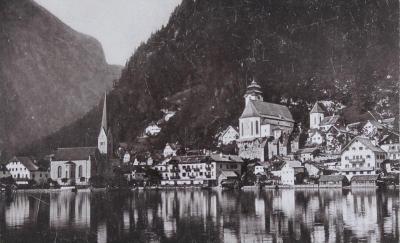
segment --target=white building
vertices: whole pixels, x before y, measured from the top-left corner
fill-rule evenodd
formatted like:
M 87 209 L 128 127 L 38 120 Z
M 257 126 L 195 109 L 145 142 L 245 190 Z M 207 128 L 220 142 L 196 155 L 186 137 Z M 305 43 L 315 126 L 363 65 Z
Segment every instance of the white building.
M 176 156 L 177 154 L 176 155 L 177 151 L 182 147 L 178 144 L 180 143 L 166 143 L 165 148 L 164 146 L 163 154 L 164 158 L 166 158 L 172 156 Z
M 397 133 L 389 131 L 390 132 L 387 132 L 379 142 L 380 146 L 388 155 L 388 159 L 393 160 L 399 160 L 400 158 L 400 149 L 399 136 Z
M 311 110 L 309 115 L 310 117 L 310 129 L 319 129 L 319 126 L 323 119 L 324 119 L 326 110 L 324 105 L 322 103 L 318 102 L 316 102 Z
M 261 88 L 254 80 L 248 87 L 245 96 L 244 94 L 245 102 L 245 107 L 241 116 L 239 119 L 239 138 L 237 141 L 239 149 L 239 155 L 243 158 L 253 159 L 256 158 L 264 161 L 269 159 L 268 144 L 274 139 L 280 139 L 278 138 L 269 139 L 274 136 L 274 129 L 279 128 L 281 135 L 290 135 L 293 129 L 294 121 L 291 113 L 287 106 L 265 102 L 264 103 L 262 96 Z M 277 147 L 276 151 L 280 151 Z
M 341 155 L 341 162 L 339 167 L 341 174 L 345 175 L 350 181 L 352 176 L 355 175 L 370 174 L 374 175 L 380 173 L 381 164 L 387 157 L 387 153 L 379 147 L 375 146 L 368 138 L 358 136 L 348 143 L 343 149 Z
M 55 181 L 60 185 L 64 186 L 77 185 L 89 185 L 89 179 L 95 175 L 96 175 L 96 166 L 99 156 L 99 151 L 97 147 L 76 147 L 74 148 L 58 148 L 55 154 L 51 160 L 51 179 Z
M 272 174 L 281 178 L 281 183 L 284 185 L 295 185 L 296 181 L 296 175 L 299 173 L 304 173 L 304 167 L 302 166 L 300 161 L 285 161 L 282 165 L 279 170 L 273 171 L 271 171 Z
M 325 134 L 321 131 L 317 129 L 310 129 L 309 131 L 307 143 L 310 145 L 320 145 L 324 143 L 325 141 Z
M 227 171 L 235 173 L 239 179 L 240 178 L 243 161 L 240 157 L 233 155 L 212 154 L 212 155 L 177 156 L 165 163 L 153 167 L 159 171 L 162 177 L 161 185 L 169 185 L 173 186 L 178 185 L 203 185 L 218 186 L 218 178 L 223 171 Z
M 27 184 L 29 179 L 30 180 L 34 180 L 36 183 L 40 184 L 46 182 L 48 178 L 48 173 L 45 169 L 40 169 L 38 165 L 35 162 L 35 161 L 28 157 L 19 156 L 15 156 L 10 160 L 6 166 L 6 167 L 12 176 L 15 181 L 19 184 Z
M 218 135 L 218 144 L 226 145 L 231 143 L 235 141 L 239 138 L 239 134 L 237 130 L 233 127 L 232 126 L 228 126 L 227 128 Z

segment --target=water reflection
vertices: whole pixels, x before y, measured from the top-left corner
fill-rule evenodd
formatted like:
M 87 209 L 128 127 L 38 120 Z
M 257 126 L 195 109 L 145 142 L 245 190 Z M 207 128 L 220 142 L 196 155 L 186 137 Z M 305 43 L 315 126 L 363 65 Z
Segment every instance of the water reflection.
M 296 190 L 230 192 L 220 191 L 189 190 L 185 191 L 152 191 L 117 194 L 78 192 L 78 193 L 65 192 L 46 194 L 30 194 L 18 193 L 11 202 L 6 202 L 2 196 L 0 200 L 0 242 L 97 242 L 101 243 L 112 242 L 360 242 L 399 242 L 399 195 L 398 191 L 378 192 L 371 190 L 360 190 L 346 191 L 329 189 L 325 190 L 294 191 Z

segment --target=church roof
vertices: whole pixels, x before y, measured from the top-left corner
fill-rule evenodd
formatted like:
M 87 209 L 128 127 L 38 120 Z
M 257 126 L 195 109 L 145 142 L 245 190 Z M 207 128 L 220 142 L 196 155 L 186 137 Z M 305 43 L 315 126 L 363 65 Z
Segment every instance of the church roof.
M 82 160 L 86 160 L 91 156 L 95 156 L 98 152 L 98 151 L 97 147 L 74 147 L 70 148 L 58 148 L 54 156 L 53 161 L 67 161 Z
M 313 107 L 311 111 L 309 112 L 312 113 L 324 113 L 326 112 L 326 108 L 325 107 L 322 103 L 318 102 L 316 102 Z
M 275 118 L 283 120 L 291 121 L 293 122 L 294 121 L 292 115 L 287 106 L 266 102 L 253 100 L 249 102 L 248 102 L 240 118 L 255 117 L 268 117 Z
M 105 92 L 104 96 L 104 100 L 103 109 L 102 117 L 101 128 L 103 128 L 106 133 L 107 131 L 107 106 L 106 108 L 107 104 L 107 98 L 106 100 L 107 96 Z

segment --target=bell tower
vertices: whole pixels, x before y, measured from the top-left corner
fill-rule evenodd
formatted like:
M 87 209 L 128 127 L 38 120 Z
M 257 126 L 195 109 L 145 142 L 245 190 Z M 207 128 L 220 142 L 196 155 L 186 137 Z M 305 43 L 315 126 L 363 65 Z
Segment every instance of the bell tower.
M 103 109 L 101 125 L 99 134 L 98 139 L 98 148 L 101 154 L 103 154 L 108 155 L 109 151 L 109 138 L 110 132 L 108 131 L 107 122 L 107 97 L 105 92 L 104 98 Z
M 262 94 L 261 87 L 254 79 L 249 86 L 248 85 L 247 90 L 244 96 L 245 100 L 245 105 L 247 105 L 250 100 L 264 101 L 263 100 Z

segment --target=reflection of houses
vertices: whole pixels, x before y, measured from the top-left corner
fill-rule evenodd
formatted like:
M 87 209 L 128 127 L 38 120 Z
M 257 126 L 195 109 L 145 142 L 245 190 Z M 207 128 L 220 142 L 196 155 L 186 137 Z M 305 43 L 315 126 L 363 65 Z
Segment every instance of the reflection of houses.
M 29 199 L 28 195 L 26 194 L 17 194 L 13 199 L 13 200 L 10 204 L 10 206 L 6 208 L 5 215 L 5 221 L 7 226 L 12 227 L 20 227 L 34 219 L 34 210 L 32 210 L 36 205 L 33 204 Z
M 54 194 L 50 194 L 50 227 L 55 228 L 66 228 L 75 227 L 81 229 L 90 227 L 91 206 L 90 203 L 90 194 L 85 192 L 81 192 L 74 194 L 65 191 L 60 193 Z
M 354 138 L 350 143 L 346 145 L 342 151 L 341 156 L 341 163 L 340 168 L 341 174 L 346 175 L 350 180 L 353 175 L 357 175 L 368 174 L 373 175 L 378 173 L 380 168 L 381 163 L 386 159 L 386 152 L 380 148 L 372 144 L 372 142 L 368 138 L 357 136 L 359 137 Z
M 34 180 L 36 183 L 40 184 L 47 181 L 48 175 L 48 174 L 47 170 L 43 169 L 40 168 L 31 158 L 27 157 L 20 156 L 16 156 L 10 160 L 6 166 L 12 176 L 17 183 L 18 184 L 27 184 L 28 180 Z
M 96 164 L 99 159 L 99 150 L 95 147 L 77 147 L 75 148 L 58 148 L 54 156 L 51 160 L 51 179 L 55 180 L 61 185 L 89 185 L 89 179 L 96 174 Z

